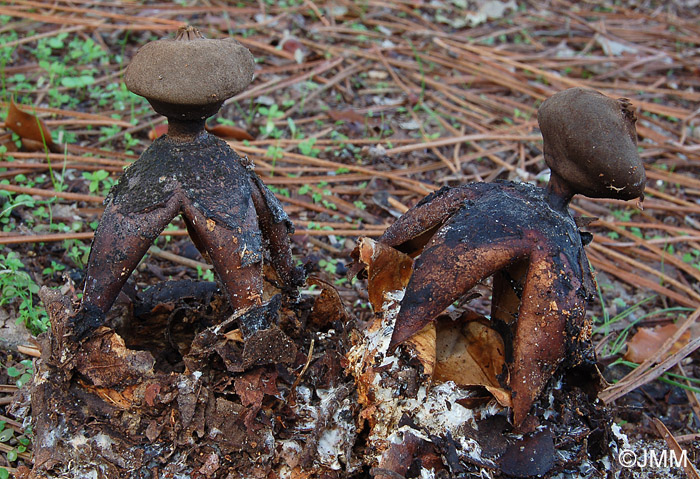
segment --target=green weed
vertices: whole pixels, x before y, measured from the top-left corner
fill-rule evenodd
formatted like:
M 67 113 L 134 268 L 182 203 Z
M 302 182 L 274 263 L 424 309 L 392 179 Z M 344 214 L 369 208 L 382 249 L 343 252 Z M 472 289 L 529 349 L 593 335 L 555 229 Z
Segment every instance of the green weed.
M 0 443 L 12 448 L 4 454 L 8 463 L 13 463 L 18 460 L 19 455 L 26 452 L 31 443 L 32 437 L 32 431 L 31 426 L 26 427 L 21 434 L 17 435 L 14 429 L 10 427 L 7 427 L 7 421 L 0 421 Z M 0 467 L 0 479 L 5 479 L 9 478 L 9 473 L 6 468 Z
M 110 173 L 104 170 L 98 170 L 93 172 L 83 172 L 82 175 L 89 183 L 88 187 L 90 193 L 99 193 L 106 195 L 116 182 L 116 180 L 110 177 Z
M 5 254 L 0 254 L 0 306 L 7 304 L 16 304 L 18 309 L 17 322 L 22 323 L 34 334 L 38 334 L 47 330 L 49 325 L 48 315 L 44 309 L 34 304 L 34 297 L 39 292 L 39 287 L 24 269 L 24 265 L 20 259 L 18 254 L 13 251 L 9 251 Z

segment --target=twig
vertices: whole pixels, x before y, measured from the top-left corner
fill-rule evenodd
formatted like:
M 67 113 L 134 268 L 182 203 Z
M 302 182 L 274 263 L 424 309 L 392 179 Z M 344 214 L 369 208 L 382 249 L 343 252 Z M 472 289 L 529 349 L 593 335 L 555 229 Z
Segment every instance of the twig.
M 82 233 L 63 233 L 36 235 L 21 235 L 0 237 L 0 245 L 5 244 L 15 244 L 49 242 L 55 242 L 73 239 L 82 240 L 91 240 L 94 236 L 94 232 L 84 232 Z M 325 229 L 320 230 L 310 229 L 299 229 L 295 231 L 295 235 L 322 236 L 328 236 L 332 235 L 357 237 L 364 236 L 374 237 L 381 236 L 384 230 L 378 229 L 333 229 L 329 230 Z M 161 236 L 188 236 L 187 230 L 167 230 L 160 233 Z
M 538 141 L 542 141 L 541 135 L 517 135 L 494 132 L 495 133 L 472 134 L 455 137 L 445 138 L 428 142 L 398 147 L 387 150 L 386 154 L 391 156 L 399 154 L 433 147 L 453 145 L 457 143 L 461 143 L 473 141 L 488 140 L 511 141 L 527 141 L 531 142 Z
M 39 188 L 19 187 L 21 186 L 0 184 L 0 190 L 3 190 L 45 197 L 55 197 L 70 200 L 100 203 L 104 201 L 104 197 L 100 196 L 66 192 L 62 192 L 53 190 L 47 190 Z
M 36 347 L 27 345 L 18 345 L 17 347 L 17 351 L 21 353 L 32 357 L 39 358 L 41 357 L 40 349 Z
M 685 457 L 685 459 L 681 464 L 686 474 L 689 479 L 700 479 L 700 475 L 697 470 L 684 454 L 684 451 L 681 447 L 676 439 L 667 428 L 659 419 L 654 417 L 652 421 L 656 428 L 661 438 L 665 440 L 669 448 L 673 450 L 677 459 Z
M 312 359 L 313 355 L 315 341 L 316 340 L 312 339 L 310 345 L 308 354 L 307 359 L 305 364 L 292 385 L 290 389 L 290 394 L 289 399 L 291 402 L 295 402 L 296 394 L 296 389 L 309 366 Z
M 148 251 L 151 255 L 179 264 L 195 269 L 201 268 L 203 270 L 209 270 L 213 268 L 210 264 L 194 260 L 169 252 L 163 250 L 156 246 L 151 246 Z
M 23 453 L 18 453 L 18 457 L 22 459 L 24 461 L 30 462 L 32 458 L 31 459 L 31 454 L 27 452 L 21 452 Z M 9 452 L 13 451 L 15 448 L 11 446 L 6 445 L 8 444 L 0 443 L 0 451 L 2 451 L 6 453 Z

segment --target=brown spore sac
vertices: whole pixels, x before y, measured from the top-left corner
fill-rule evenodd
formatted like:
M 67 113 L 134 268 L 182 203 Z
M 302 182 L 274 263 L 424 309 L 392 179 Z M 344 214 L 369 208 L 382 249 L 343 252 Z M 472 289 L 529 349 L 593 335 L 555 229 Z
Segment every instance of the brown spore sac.
M 572 88 L 558 93 L 547 99 L 538 110 L 538 120 L 544 141 L 544 153 L 545 161 L 552 171 L 552 182 L 559 182 L 569 198 L 575 194 L 582 194 L 589 197 L 622 199 L 627 200 L 642 197 L 646 180 L 643 164 L 638 154 L 634 112 L 629 101 L 625 99 L 612 99 L 596 91 L 580 88 Z
M 183 120 L 203 119 L 216 113 L 224 101 L 245 89 L 252 80 L 254 72 L 254 61 L 251 53 L 234 39 L 205 39 L 193 27 L 183 27 L 175 39 L 163 39 L 148 43 L 142 47 L 127 68 L 125 75 L 125 82 L 129 90 L 148 99 L 156 111 L 168 117 Z

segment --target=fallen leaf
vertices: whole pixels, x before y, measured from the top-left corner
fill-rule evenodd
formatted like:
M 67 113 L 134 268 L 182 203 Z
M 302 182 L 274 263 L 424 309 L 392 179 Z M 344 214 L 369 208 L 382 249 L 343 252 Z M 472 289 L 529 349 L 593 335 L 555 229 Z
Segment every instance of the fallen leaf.
M 207 457 L 203 464 L 198 471 L 198 473 L 208 478 L 213 476 L 220 467 L 219 455 L 215 452 L 211 452 Z
M 235 329 L 231 331 L 224 334 L 227 340 L 233 341 L 239 343 L 243 343 L 245 342 L 243 336 L 243 335 L 240 329 Z
M 610 39 L 603 36 L 599 34 L 595 34 L 595 41 L 599 44 L 606 56 L 613 56 L 617 57 L 627 53 L 634 55 L 638 53 L 638 49 L 636 47 Z
M 168 128 L 168 127 L 167 123 L 162 123 L 157 125 L 156 125 L 149 131 L 148 135 L 149 139 L 153 141 L 163 135 L 167 134 Z
M 369 121 L 369 119 L 357 112 L 353 110 L 328 110 L 327 113 L 330 118 L 335 122 L 340 121 L 345 121 L 358 123 L 363 124 Z
M 379 459 L 379 470 L 372 476 L 376 479 L 388 479 L 394 477 L 404 477 L 407 473 L 413 462 L 420 461 L 421 466 L 425 467 L 427 463 L 431 462 L 433 454 L 433 446 L 429 441 L 414 434 L 409 430 L 404 433 L 401 441 L 392 442 Z M 395 474 L 386 474 L 379 471 L 389 471 Z M 437 465 L 443 465 L 440 461 Z
M 308 372 L 308 376 L 311 380 L 312 384 L 317 388 L 328 389 L 335 386 L 338 381 L 342 379 L 343 375 L 342 370 L 342 364 L 343 358 L 336 350 L 328 350 L 324 352 L 322 357 L 314 361 Z
M 316 285 L 322 288 L 321 292 L 315 300 L 311 314 L 308 321 L 317 328 L 322 328 L 335 321 L 346 321 L 347 315 L 342 300 L 338 292 L 331 284 L 316 277 L 310 277 L 306 282 L 311 285 Z
M 640 328 L 634 336 L 627 342 L 627 350 L 624 356 L 625 360 L 636 363 L 641 363 L 645 360 L 653 355 L 678 329 L 678 324 L 671 323 L 663 326 L 658 326 L 654 328 Z M 686 331 L 670 349 L 667 355 L 671 355 L 679 350 L 689 342 L 691 338 L 691 331 Z
M 8 153 L 17 151 L 17 146 L 12 139 L 13 135 L 9 132 L 0 135 L 0 146 L 4 146 Z
M 245 130 L 241 128 L 229 125 L 219 125 L 221 124 L 211 126 L 205 125 L 206 130 L 210 133 L 220 138 L 224 139 L 240 141 L 246 140 L 251 141 L 255 139 L 252 135 Z M 150 140 L 154 140 L 168 133 L 168 125 L 164 123 L 155 126 L 150 130 L 148 136 Z
M 122 337 L 107 328 L 102 327 L 87 341 L 83 345 L 77 355 L 77 370 L 95 386 L 108 388 L 119 387 L 140 382 L 154 374 L 153 369 L 155 361 L 150 352 L 131 350 L 127 348 Z
M 227 125 L 222 125 L 221 124 L 212 126 L 206 125 L 206 130 L 210 133 L 220 138 L 241 141 L 246 140 L 251 141 L 255 139 L 250 133 L 243 129 L 235 126 Z
M 411 276 L 413 261 L 410 257 L 387 245 L 380 243 L 368 238 L 361 238 L 352 254 L 353 258 L 366 266 L 368 278 L 368 290 L 369 300 L 375 312 L 381 312 L 388 293 L 404 290 Z
M 473 27 L 485 22 L 488 20 L 502 18 L 508 10 L 516 11 L 518 7 L 517 3 L 513 0 L 509 0 L 508 2 L 504 2 L 495 0 L 492 0 L 481 3 L 478 12 L 474 13 L 470 13 L 466 15 L 466 19 L 471 25 Z
M 145 403 L 152 408 L 155 404 L 156 399 L 159 393 L 161 388 L 159 384 L 153 383 L 154 384 L 149 384 L 146 388 L 144 396 Z
M 293 54 L 298 50 L 303 50 L 303 44 L 299 40 L 289 37 L 282 41 L 282 48 L 283 50 Z
M 276 370 L 266 372 L 265 368 L 259 367 L 247 372 L 235 379 L 235 390 L 244 406 L 253 406 L 259 409 L 266 394 L 274 396 L 279 393 L 276 384 L 277 374 Z
M 415 120 L 410 120 L 406 122 L 399 122 L 400 129 L 401 128 L 405 130 L 417 130 L 420 128 L 420 124 Z
M 439 317 L 436 321 L 436 361 L 434 379 L 442 382 L 451 381 L 463 386 L 483 386 L 494 396 L 501 405 L 508 407 L 512 407 L 510 392 L 501 386 L 498 378 L 505 370 L 505 345 L 500 334 L 486 324 L 486 319 L 474 312 L 467 312 L 455 322 L 446 316 Z
M 114 389 L 105 387 L 97 387 L 82 381 L 79 381 L 83 388 L 88 392 L 93 394 L 112 406 L 124 410 L 132 409 L 137 405 L 133 393 L 134 386 L 127 387 L 124 391 L 118 391 Z
M 420 331 L 410 338 L 404 343 L 406 347 L 411 349 L 416 358 L 423 365 L 423 374 L 429 377 L 433 377 L 435 371 L 437 343 L 435 322 L 431 322 Z
M 276 370 L 269 371 L 264 368 L 260 367 L 247 372 L 235 379 L 235 390 L 241 400 L 241 404 L 249 409 L 244 416 L 244 423 L 247 428 L 253 430 L 257 429 L 254 420 L 262 406 L 263 398 L 267 395 L 275 396 L 279 394 L 276 384 L 277 374 Z
M 45 145 L 51 152 L 55 147 L 50 132 L 41 119 L 36 116 L 21 110 L 16 104 L 13 99 L 11 99 L 5 123 L 7 127 L 17 134 L 23 141 L 29 140 L 30 148 L 34 148 L 39 145 Z

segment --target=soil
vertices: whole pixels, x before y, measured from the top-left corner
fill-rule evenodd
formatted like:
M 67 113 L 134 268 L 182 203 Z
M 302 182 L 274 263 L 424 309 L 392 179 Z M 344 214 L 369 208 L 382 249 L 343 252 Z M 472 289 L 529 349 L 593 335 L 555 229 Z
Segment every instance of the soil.
M 700 307 L 700 155 L 698 2 L 493 2 L 489 1 L 401 2 L 179 2 L 165 5 L 61 0 L 45 5 L 16 0 L 0 7 L 5 111 L 11 99 L 42 120 L 54 140 L 49 153 L 42 151 L 40 131 L 26 127 L 13 134 L 8 119 L 3 136 L 0 255 L 16 254 L 33 284 L 59 290 L 59 296 L 31 294 L 30 304 L 51 311 L 55 333 L 65 318 L 61 310 L 78 304 L 91 234 L 108 186 L 83 174 L 103 170 L 113 179 L 153 142 L 148 133 L 164 121 L 145 101 L 122 90 L 123 69 L 140 46 L 189 22 L 210 38 L 235 37 L 256 56 L 255 81 L 209 121 L 241 156 L 248 155 L 264 183 L 272 188 L 296 227 L 292 252 L 316 280 L 302 289 L 298 303 L 281 302 L 273 309 L 281 333 L 249 346 L 239 340 L 229 307 L 207 264 L 187 238 L 182 220 L 176 219 L 130 278 L 107 319 L 119 336 L 106 329 L 68 363 L 55 355 L 63 350 L 45 336 L 38 340 L 16 320 L 24 315 L 21 299 L 7 288 L 20 281 L 6 272 L 0 311 L 0 419 L 20 437 L 33 414 L 35 437 L 46 439 L 50 430 L 65 432 L 60 448 L 37 442 L 12 462 L 5 453 L 21 444 L 15 439 L 0 442 L 0 466 L 24 478 L 32 466 L 57 472 L 72 460 L 74 478 L 100 451 L 105 477 L 301 477 L 519 477 L 545 472 L 551 477 L 588 477 L 618 469 L 621 477 L 680 477 L 693 471 L 661 467 L 620 467 L 614 452 L 627 448 L 623 434 L 636 452 L 670 450 L 653 419 L 663 422 L 693 464 L 700 462 L 700 404 L 693 389 L 700 377 L 700 355 L 692 350 L 669 370 L 693 381 L 679 386 L 653 379 L 605 406 L 577 383 L 580 378 L 562 373 L 550 382 L 535 409 L 545 432 L 517 436 L 502 421 L 508 410 L 473 419 L 483 427 L 455 436 L 422 429 L 417 408 L 395 419 L 403 434 L 396 449 L 371 434 L 372 403 L 362 402 L 347 357 L 375 322 L 366 280 L 347 278 L 353 248 L 360 237 L 377 237 L 404 212 L 434 190 L 476 181 L 526 181 L 543 187 L 548 177 L 535 112 L 544 99 L 572 85 L 593 88 L 615 98 L 628 98 L 636 112 L 639 149 L 648 177 L 645 203 L 575 197 L 571 208 L 578 219 L 598 218 L 585 228 L 594 238 L 586 248 L 600 290 L 599 300 L 588 305 L 600 372 L 610 382 L 623 379 L 632 369 L 621 361 L 626 349 L 609 349 L 619 337 L 623 345 L 639 328 L 681 323 Z M 401 355 L 396 370 L 375 373 L 407 397 L 442 398 L 457 412 L 473 393 L 458 389 L 420 392 L 422 368 Z M 455 307 L 489 314 L 490 284 L 487 280 Z M 28 358 L 43 376 L 15 396 L 13 370 Z M 468 440 L 485 443 L 487 459 L 499 458 L 497 468 L 464 459 Z M 534 469 L 518 469 L 522 458 L 541 457 Z M 492 395 L 473 409 L 497 407 Z M 545 419 L 552 406 L 567 420 Z M 277 291 L 270 282 L 265 298 L 271 301 Z M 602 317 L 622 318 L 604 328 Z M 207 375 L 186 374 L 204 365 Z M 73 69 L 61 75 L 60 64 Z

